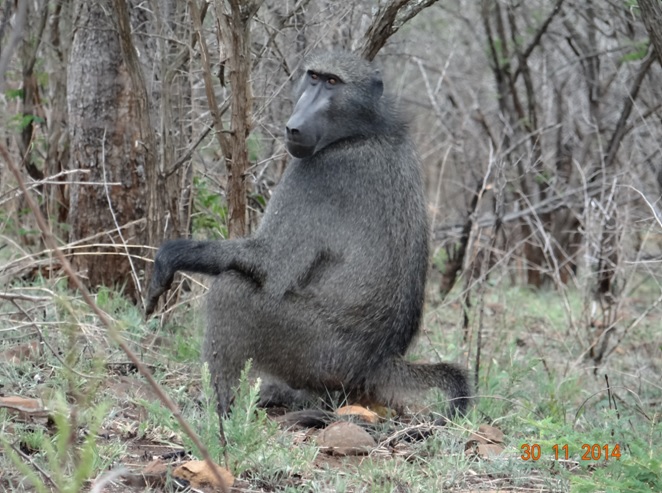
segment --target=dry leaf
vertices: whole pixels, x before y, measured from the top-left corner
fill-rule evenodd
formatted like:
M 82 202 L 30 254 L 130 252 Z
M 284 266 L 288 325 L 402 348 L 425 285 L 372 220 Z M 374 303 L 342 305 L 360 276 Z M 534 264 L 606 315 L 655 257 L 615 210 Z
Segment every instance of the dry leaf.
M 205 461 L 189 461 L 176 468 L 173 472 L 173 477 L 184 479 L 189 481 L 193 487 L 198 488 L 208 485 L 215 487 L 219 487 L 216 477 Z M 234 483 L 234 478 L 228 470 L 216 464 L 216 468 L 227 487 L 231 487 Z
M 165 474 L 167 471 L 167 465 L 161 458 L 157 458 L 146 465 L 143 469 L 143 474 Z
M 474 433 L 470 436 L 469 441 L 475 441 L 479 443 L 488 444 L 500 444 L 504 443 L 504 433 L 498 428 L 488 425 L 484 424 L 480 425 L 478 431 Z
M 380 415 L 373 411 L 364 407 L 356 405 L 351 405 L 347 406 L 340 407 L 336 412 L 337 414 L 343 416 L 355 416 L 368 423 L 375 424 L 380 421 Z
M 335 455 L 361 455 L 369 453 L 376 445 L 375 439 L 361 427 L 353 423 L 343 421 L 334 423 L 322 431 L 317 438 L 317 443 L 323 451 L 329 452 Z
M 42 403 L 41 399 L 26 398 L 18 396 L 8 396 L 6 397 L 0 397 L 0 408 L 7 408 L 24 417 L 47 417 L 50 412 Z
M 26 360 L 33 358 L 35 358 L 41 354 L 42 347 L 39 341 L 33 341 L 31 342 L 14 346 L 0 353 L 0 361 L 2 361 L 13 364 L 17 364 Z
M 482 458 L 488 459 L 496 456 L 500 454 L 505 450 L 504 441 L 504 434 L 499 428 L 484 424 L 479 426 L 478 431 L 472 434 L 466 444 L 465 449 L 465 454 L 470 455 L 476 455 Z
M 155 459 L 146 465 L 141 472 L 140 477 L 141 475 L 144 482 L 143 487 L 148 487 L 157 488 L 164 487 L 167 483 L 168 466 L 162 459 Z
M 487 459 L 495 457 L 501 454 L 505 449 L 504 445 L 497 444 L 491 444 L 479 443 L 475 448 L 475 449 L 470 451 L 469 449 L 465 450 L 465 453 L 472 453 L 482 458 Z

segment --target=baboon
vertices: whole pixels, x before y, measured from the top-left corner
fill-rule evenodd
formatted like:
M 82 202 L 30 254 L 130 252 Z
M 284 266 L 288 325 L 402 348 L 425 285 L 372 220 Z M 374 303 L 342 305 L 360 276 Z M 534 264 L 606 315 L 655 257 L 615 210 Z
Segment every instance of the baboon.
M 257 231 L 249 238 L 215 241 L 174 240 L 163 243 L 157 254 L 145 311 L 151 314 L 160 295 L 170 287 L 175 272 L 181 270 L 214 276 L 208 297 L 208 324 L 203 349 L 218 399 L 219 414 L 227 413 L 241 371 L 249 357 L 255 370 L 273 380 L 277 388 L 317 392 L 344 391 L 350 400 L 400 406 L 405 395 L 435 387 L 447 392 L 451 414 L 465 413 L 471 394 L 465 371 L 450 363 L 416 364 L 403 359 L 421 324 L 428 259 L 428 226 L 419 159 L 409 137 L 406 124 L 389 98 L 383 95 L 382 77 L 372 64 L 351 54 L 335 52 L 308 57 L 295 91 L 296 104 L 285 130 L 286 148 L 293 157 L 273 195 Z

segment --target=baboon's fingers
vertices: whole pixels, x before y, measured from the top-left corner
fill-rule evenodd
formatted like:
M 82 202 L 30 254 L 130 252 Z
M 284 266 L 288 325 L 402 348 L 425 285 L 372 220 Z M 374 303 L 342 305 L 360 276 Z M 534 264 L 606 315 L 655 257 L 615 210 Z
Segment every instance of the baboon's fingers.
M 174 276 L 170 276 L 165 282 L 159 283 L 156 271 L 151 282 L 145 306 L 145 317 L 148 318 L 154 311 L 161 295 L 170 289 Z
M 154 262 L 154 266 L 145 306 L 145 312 L 146 318 L 152 314 L 156 307 L 159 297 L 171 287 L 176 270 L 168 256 L 168 244 L 164 244 L 158 251 Z
M 164 289 L 158 292 L 154 292 L 150 287 L 150 291 L 146 301 L 145 308 L 145 318 L 149 318 L 154 311 L 157 303 L 160 296 L 164 291 Z

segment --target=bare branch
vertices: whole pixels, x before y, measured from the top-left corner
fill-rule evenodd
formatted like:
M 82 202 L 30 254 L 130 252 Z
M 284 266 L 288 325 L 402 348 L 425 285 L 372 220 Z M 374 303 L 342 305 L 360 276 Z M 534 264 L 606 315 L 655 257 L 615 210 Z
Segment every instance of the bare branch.
M 373 60 L 377 54 L 385 44 L 389 38 L 399 30 L 403 25 L 414 17 L 422 10 L 434 4 L 438 0 L 392 0 L 390 3 L 380 8 L 374 17 L 372 23 L 365 33 L 364 38 L 363 45 L 360 51 L 361 56 L 368 60 Z
M 544 35 L 552 21 L 561 10 L 564 0 L 558 0 L 551 12 L 542 24 L 527 47 L 523 51 L 520 55 L 522 60 L 526 61 L 536 47 L 539 45 L 543 35 Z M 513 78 L 517 79 L 522 69 L 521 61 L 520 64 L 515 71 Z
M 639 68 L 630 90 L 624 101 L 622 111 L 611 139 L 608 145 L 605 161 L 605 167 L 609 168 L 613 163 L 615 159 L 617 151 L 625 134 L 626 125 L 645 76 L 652 65 L 655 58 L 651 52 L 646 57 Z
M 519 220 L 531 216 L 537 216 L 565 208 L 571 208 L 581 204 L 586 197 L 595 197 L 600 193 L 602 186 L 598 183 L 594 183 L 586 186 L 582 186 L 565 191 L 560 194 L 553 194 L 533 205 L 529 204 L 525 208 L 507 213 L 501 217 L 497 217 L 493 214 L 486 214 L 474 222 L 478 228 L 486 228 L 495 226 L 499 222 L 504 224 Z M 451 235 L 455 236 L 460 234 L 465 224 L 453 224 L 451 225 L 440 226 L 433 231 L 433 237 L 434 241 L 443 241 L 444 238 Z M 580 200 L 575 199 L 579 196 Z
M 659 63 L 662 64 L 662 2 L 659 0 L 638 0 L 638 4 L 641 11 L 641 16 L 655 51 Z
M 227 152 L 229 145 L 228 137 L 223 134 L 223 124 L 219 110 L 215 93 L 207 44 L 202 31 L 201 13 L 198 8 L 196 0 L 190 0 L 191 18 L 192 18 L 195 34 L 195 38 L 200 44 L 200 49 L 206 95 L 215 130 L 215 134 L 224 153 Z

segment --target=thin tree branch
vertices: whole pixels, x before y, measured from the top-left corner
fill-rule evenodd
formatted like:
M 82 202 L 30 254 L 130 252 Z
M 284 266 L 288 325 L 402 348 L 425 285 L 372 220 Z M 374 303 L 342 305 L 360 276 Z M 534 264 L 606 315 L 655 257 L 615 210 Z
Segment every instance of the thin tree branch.
M 360 52 L 361 56 L 370 61 L 374 59 L 377 54 L 386 43 L 388 39 L 400 29 L 403 25 L 414 17 L 421 11 L 437 2 L 437 0 L 392 0 L 391 2 L 380 8 L 373 18 L 373 22 L 366 31 Z
M 481 228 L 493 227 L 499 223 L 505 224 L 511 222 L 533 215 L 539 215 L 552 212 L 562 208 L 570 208 L 577 203 L 570 202 L 574 196 L 589 197 L 594 197 L 598 195 L 602 188 L 600 184 L 596 183 L 575 188 L 558 195 L 551 195 L 543 200 L 533 205 L 529 205 L 522 209 L 510 212 L 501 217 L 497 217 L 492 214 L 486 214 L 479 219 L 475 221 L 476 227 Z M 452 234 L 456 235 L 461 233 L 464 224 L 441 225 L 433 230 L 433 241 L 441 241 L 446 237 Z
M 551 12 L 542 24 L 527 47 L 523 51 L 520 55 L 526 61 L 533 51 L 539 44 L 542 38 L 552 21 L 561 10 L 564 0 L 557 0 L 556 4 L 553 8 Z M 521 71 L 521 63 L 516 69 L 512 78 L 517 79 Z
M 229 148 L 229 140 L 227 136 L 223 134 L 223 124 L 219 110 L 214 88 L 212 76 L 210 59 L 206 41 L 202 31 L 201 14 L 198 8 L 196 0 L 190 0 L 189 3 L 191 11 L 191 17 L 193 21 L 193 26 L 197 41 L 200 43 L 200 50 L 203 69 L 203 77 L 205 84 L 205 88 L 209 109 L 212 116 L 216 136 L 222 151 L 225 154 Z
M 641 11 L 641 16 L 644 24 L 649 36 L 659 63 L 662 64 L 662 2 L 659 0 L 638 0 L 638 4 Z
M 605 168 L 611 167 L 615 160 L 618 149 L 625 134 L 626 125 L 645 76 L 656 59 L 651 50 L 640 66 L 629 92 L 624 101 L 622 111 L 611 139 L 608 145 L 605 160 Z

